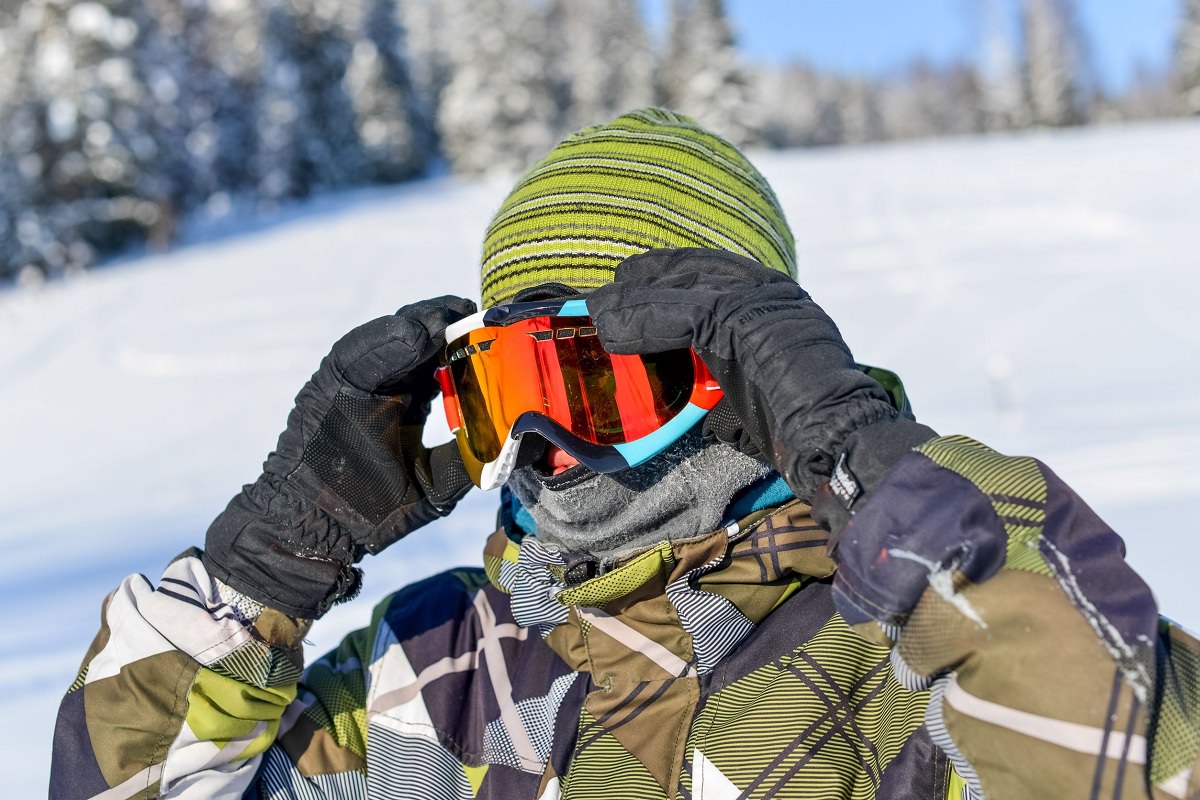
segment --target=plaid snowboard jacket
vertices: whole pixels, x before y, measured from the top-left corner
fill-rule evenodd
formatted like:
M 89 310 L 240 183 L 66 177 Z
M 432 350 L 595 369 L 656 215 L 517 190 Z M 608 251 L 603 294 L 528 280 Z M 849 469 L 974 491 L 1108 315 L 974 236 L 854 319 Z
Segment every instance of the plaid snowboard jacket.
M 130 576 L 103 604 L 103 624 L 60 708 L 50 794 L 61 798 L 704 798 L 1191 798 L 1200 796 L 1200 642 L 1158 617 L 1150 591 L 1124 563 L 1122 542 L 1052 473 L 1033 459 L 1004 457 L 968 439 L 944 436 L 903 457 L 840 538 L 836 572 L 826 537 L 800 502 L 753 514 L 703 538 L 655 547 L 596 577 L 580 576 L 570 557 L 514 530 L 500 530 L 487 541 L 484 568 L 449 571 L 402 590 L 377 606 L 370 624 L 301 672 L 301 643 L 309 624 L 261 606 L 209 577 L 193 553 L 171 563 L 156 588 L 144 576 Z

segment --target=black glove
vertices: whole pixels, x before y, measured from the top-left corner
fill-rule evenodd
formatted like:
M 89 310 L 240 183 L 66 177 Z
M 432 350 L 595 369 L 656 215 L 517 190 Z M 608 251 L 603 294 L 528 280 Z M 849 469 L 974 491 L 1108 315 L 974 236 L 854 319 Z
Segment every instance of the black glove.
M 448 296 L 417 303 L 358 327 L 338 341 L 296 399 L 295 406 L 261 477 L 235 497 L 208 529 L 203 561 L 212 575 L 255 600 L 295 617 L 318 618 L 336 602 L 358 593 L 362 572 L 352 566 L 367 553 L 376 553 L 412 531 L 449 512 L 472 485 L 453 441 L 430 450 L 422 445 L 422 431 L 438 386 L 433 374 L 445 342 L 445 326 L 475 311 L 470 300 Z
M 729 445 L 740 452 L 771 466 L 771 459 L 769 452 L 765 452 L 755 438 L 754 431 L 750 430 L 738 415 L 728 397 L 723 397 L 709 412 L 702 422 L 701 432 L 705 439 L 716 440 Z
M 729 407 L 741 422 L 740 428 L 718 418 L 708 425 L 748 451 L 764 453 L 801 499 L 825 507 L 813 513 L 826 527 L 840 527 L 858 499 L 881 478 L 901 454 L 936 435 L 932 430 L 905 417 L 893 406 L 885 389 L 857 367 L 835 324 L 790 277 L 735 254 L 710 249 L 652 250 L 625 260 L 618 268 L 615 282 L 596 290 L 587 300 L 602 343 L 612 353 L 648 353 L 693 346 L 724 389 Z

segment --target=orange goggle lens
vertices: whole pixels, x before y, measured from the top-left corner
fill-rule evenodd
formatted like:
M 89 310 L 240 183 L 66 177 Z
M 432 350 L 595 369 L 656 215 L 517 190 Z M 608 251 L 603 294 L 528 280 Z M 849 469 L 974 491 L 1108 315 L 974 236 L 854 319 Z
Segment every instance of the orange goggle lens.
M 718 385 L 697 355 L 687 348 L 646 355 L 613 355 L 603 349 L 590 316 L 537 316 L 504 324 L 475 328 L 447 343 L 446 366 L 440 374 L 449 425 L 455 432 L 470 473 L 477 478 L 482 465 L 496 462 L 522 416 L 531 412 L 543 416 L 577 439 L 594 446 L 626 445 L 656 432 L 691 404 L 708 410 L 721 396 Z

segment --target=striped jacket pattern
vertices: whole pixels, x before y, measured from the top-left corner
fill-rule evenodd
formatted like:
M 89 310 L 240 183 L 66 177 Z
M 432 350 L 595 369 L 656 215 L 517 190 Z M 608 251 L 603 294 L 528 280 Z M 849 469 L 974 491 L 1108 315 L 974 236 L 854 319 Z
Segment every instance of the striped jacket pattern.
M 942 437 L 905 456 L 834 544 L 799 502 L 758 512 L 695 540 L 660 544 L 584 581 L 572 581 L 572 556 L 506 525 L 487 539 L 483 569 L 453 570 L 400 590 L 375 608 L 370 624 L 301 671 L 301 644 L 309 624 L 256 604 L 207 575 L 194 551 L 171 563 L 157 585 L 133 575 L 103 602 L 103 624 L 58 712 L 50 794 L 61 798 L 620 798 L 731 800 L 735 798 L 1200 798 L 1200 641 L 1158 616 L 1150 591 L 1124 562 L 1122 541 L 1040 462 L 1000 455 L 963 437 Z

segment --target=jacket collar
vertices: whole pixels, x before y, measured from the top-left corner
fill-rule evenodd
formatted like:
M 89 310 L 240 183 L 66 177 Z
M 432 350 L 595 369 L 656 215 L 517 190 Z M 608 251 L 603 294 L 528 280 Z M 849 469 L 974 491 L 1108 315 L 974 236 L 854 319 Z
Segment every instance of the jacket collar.
M 812 520 L 808 504 L 795 501 L 776 508 L 755 511 L 720 530 L 687 541 L 665 542 L 616 563 L 609 571 L 597 575 L 579 555 L 566 552 L 528 536 L 512 536 L 502 528 L 491 536 L 485 548 L 485 569 L 493 585 L 510 596 L 513 616 L 521 626 L 535 629 L 576 669 L 591 672 L 599 684 L 612 674 L 656 676 L 706 673 L 750 634 L 769 613 L 811 579 L 832 575 L 835 566 L 825 551 L 829 535 Z

